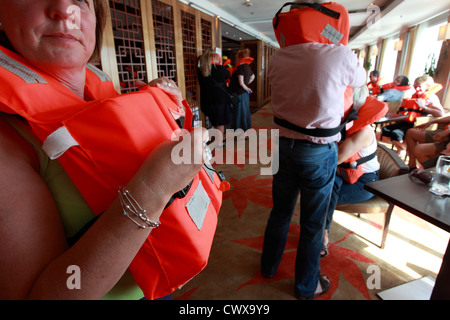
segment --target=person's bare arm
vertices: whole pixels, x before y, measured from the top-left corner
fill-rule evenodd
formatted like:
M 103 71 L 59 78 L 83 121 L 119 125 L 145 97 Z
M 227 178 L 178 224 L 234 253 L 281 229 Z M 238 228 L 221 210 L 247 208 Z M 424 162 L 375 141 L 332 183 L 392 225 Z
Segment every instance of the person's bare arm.
M 339 145 L 338 160 L 338 164 L 342 163 L 358 152 L 361 148 L 369 146 L 373 138 L 373 134 L 370 127 L 366 127 L 361 130 L 355 133 L 348 137 Z
M 117 199 L 112 204 L 83 236 L 72 247 L 68 247 L 59 215 L 49 191 L 37 172 L 36 164 L 26 143 L 2 121 L 0 128 L 0 185 L 2 192 L 0 196 L 0 260 L 0 299 L 98 299 L 104 296 L 115 284 L 123 274 L 152 229 L 140 229 L 122 214 L 122 209 Z M 172 194 L 186 186 L 201 168 L 201 164 L 174 165 L 171 159 L 171 151 L 176 142 L 168 141 L 152 152 L 126 187 L 146 211 L 150 219 L 158 220 L 165 205 Z M 68 277 L 67 268 L 72 265 L 79 266 L 81 274 L 81 289 L 69 289 L 66 284 Z M 201 147 L 202 141 L 197 141 L 200 135 L 191 135 L 196 152 L 203 152 Z

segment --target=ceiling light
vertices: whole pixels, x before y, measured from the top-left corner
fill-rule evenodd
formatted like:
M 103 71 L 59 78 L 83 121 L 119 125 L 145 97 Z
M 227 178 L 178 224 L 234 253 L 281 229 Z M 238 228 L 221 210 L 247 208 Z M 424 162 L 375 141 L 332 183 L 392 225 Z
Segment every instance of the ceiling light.
M 401 51 L 403 47 L 403 41 L 401 40 L 399 40 L 395 42 L 394 45 L 394 50 L 397 51 Z
M 443 25 L 440 28 L 438 37 L 438 41 L 441 41 L 450 39 L 450 23 Z

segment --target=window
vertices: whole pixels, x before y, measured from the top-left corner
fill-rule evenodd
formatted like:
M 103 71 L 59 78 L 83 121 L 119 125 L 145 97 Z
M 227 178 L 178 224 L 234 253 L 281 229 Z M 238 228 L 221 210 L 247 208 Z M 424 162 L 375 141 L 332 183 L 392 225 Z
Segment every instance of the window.
M 382 78 L 388 83 L 392 82 L 397 75 L 395 73 L 397 60 L 398 52 L 394 47 L 394 44 L 399 40 L 398 36 L 396 37 L 391 37 L 385 41 L 385 46 L 383 58 L 381 67 L 379 71 Z
M 447 21 L 431 26 L 423 26 L 421 32 L 418 33 L 416 43 L 412 57 L 409 75 L 411 82 L 416 78 L 426 73 L 434 77 L 434 71 L 441 51 L 442 41 L 437 41 L 440 27 Z

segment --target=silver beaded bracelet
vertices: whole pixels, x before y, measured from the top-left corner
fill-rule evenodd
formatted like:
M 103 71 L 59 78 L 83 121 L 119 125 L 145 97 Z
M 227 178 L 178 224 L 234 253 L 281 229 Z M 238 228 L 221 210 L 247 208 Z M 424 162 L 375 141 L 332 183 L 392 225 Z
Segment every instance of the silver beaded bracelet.
M 146 210 L 142 208 L 129 192 L 128 190 L 123 187 L 119 187 L 118 190 L 119 200 L 123 210 L 123 215 L 127 217 L 131 220 L 137 225 L 141 228 L 145 229 L 148 228 L 156 228 L 160 226 L 160 221 L 154 221 L 149 219 L 146 215 Z M 145 223 L 143 224 L 140 223 L 131 216 L 135 216 Z

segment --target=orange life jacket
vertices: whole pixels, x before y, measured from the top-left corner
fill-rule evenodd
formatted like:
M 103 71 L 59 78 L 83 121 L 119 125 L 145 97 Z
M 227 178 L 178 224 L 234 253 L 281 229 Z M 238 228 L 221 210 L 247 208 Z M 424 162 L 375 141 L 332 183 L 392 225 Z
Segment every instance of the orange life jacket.
M 372 81 L 367 84 L 370 94 L 371 95 L 375 96 L 381 93 L 381 87 L 385 85 L 385 79 L 380 77 L 375 84 Z
M 369 96 L 366 100 L 365 104 L 361 106 L 358 112 L 358 119 L 354 120 L 353 126 L 346 130 L 349 137 L 364 128 L 368 125 L 372 124 L 384 116 L 388 111 L 388 107 L 387 103 L 380 101 L 374 97 Z M 355 183 L 364 172 L 360 165 L 372 159 L 376 156 L 376 152 L 372 154 L 362 158 L 358 152 L 352 156 L 337 167 L 337 173 L 347 182 L 351 184 Z
M 213 54 L 212 55 L 211 60 L 211 64 L 216 65 L 222 65 L 222 60 L 219 54 L 215 53 Z
M 380 89 L 383 91 L 390 89 L 395 89 L 401 91 L 406 91 L 411 89 L 411 86 L 407 85 L 401 86 L 394 86 L 393 82 L 389 83 L 387 83 L 380 86 Z
M 292 45 L 312 42 L 328 44 L 338 44 L 347 45 L 349 33 L 349 18 L 347 9 L 343 6 L 337 3 L 333 2 L 319 4 L 317 3 L 302 3 L 286 2 L 279 10 L 273 19 L 273 26 L 275 34 L 279 43 L 282 48 Z M 323 137 L 330 136 L 342 131 L 345 126 L 345 119 L 350 111 L 353 103 L 352 93 L 353 91 L 351 87 L 347 87 L 344 96 L 344 108 L 345 116 L 340 126 L 334 129 L 307 129 L 296 126 L 286 120 L 275 117 L 274 120 L 277 124 L 295 131 L 310 135 Z M 284 7 L 290 5 L 304 5 L 307 7 L 299 9 L 293 8 L 289 11 L 284 13 L 282 11 Z
M 240 65 L 244 64 L 248 64 L 250 65 L 254 60 L 254 58 L 250 57 L 242 57 L 238 62 L 233 68 L 229 69 L 230 73 L 230 78 Z
M 349 17 L 347 9 L 342 5 L 335 2 L 321 3 L 301 3 L 287 2 L 282 6 L 273 19 L 273 25 L 276 37 L 281 47 L 283 48 L 291 45 L 314 42 L 328 44 L 338 44 L 347 45 L 349 36 Z M 303 5 L 308 7 L 299 9 L 295 8 L 291 8 L 288 12 L 281 12 L 284 7 L 290 5 Z
M 225 62 L 224 60 L 223 66 L 228 67 L 232 66 L 231 65 L 231 59 L 227 58 L 226 57 L 226 60 L 224 56 Z
M 178 111 L 178 107 L 161 89 L 148 86 L 136 92 L 119 95 L 115 90 L 108 76 L 93 66 L 87 66 L 85 94 L 94 99 L 88 102 L 84 101 L 55 79 L 37 70 L 20 56 L 0 46 L 0 111 L 20 115 L 28 121 L 34 134 L 43 144 L 43 149 L 61 163 L 95 214 L 100 215 L 117 196 L 118 187 L 126 185 L 148 155 L 161 142 L 169 140 L 174 131 L 179 128 L 170 111 Z M 169 294 L 199 273 L 206 265 L 215 232 L 222 196 L 220 189 L 221 179 L 214 171 L 204 166 L 192 182 L 184 198 L 177 198 L 165 209 L 160 218 L 161 226 L 153 230 L 128 268 L 147 299 L 153 299 Z M 61 150 L 52 143 L 59 140 L 61 134 L 65 144 Z M 187 108 L 185 122 L 190 124 L 189 113 Z M 66 143 L 72 139 L 72 145 Z M 196 202 L 197 208 L 191 205 Z
M 428 113 L 424 111 L 424 109 L 419 106 L 416 99 L 422 99 L 426 101 L 429 97 L 442 89 L 442 84 L 435 84 L 425 93 L 419 95 L 416 93 L 409 99 L 403 99 L 399 108 L 399 114 L 408 116 L 409 117 L 403 121 L 414 123 L 416 118 L 420 116 L 427 115 Z

